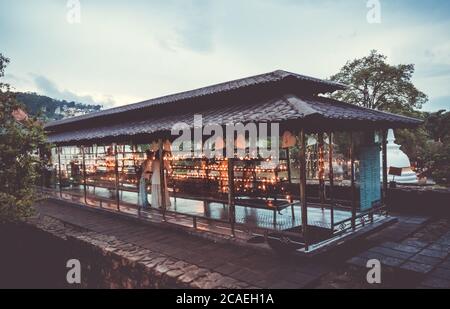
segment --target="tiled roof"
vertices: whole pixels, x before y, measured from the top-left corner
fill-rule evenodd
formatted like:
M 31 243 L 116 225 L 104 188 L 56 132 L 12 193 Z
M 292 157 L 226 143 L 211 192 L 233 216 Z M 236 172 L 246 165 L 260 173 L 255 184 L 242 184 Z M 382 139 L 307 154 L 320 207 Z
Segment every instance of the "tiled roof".
M 319 96 L 302 96 L 287 94 L 262 101 L 258 99 L 244 104 L 234 104 L 209 107 L 187 113 L 174 111 L 170 114 L 162 115 L 150 114 L 143 120 L 128 120 L 120 121 L 114 124 L 104 125 L 82 129 L 68 130 L 49 134 L 49 141 L 55 143 L 63 143 L 98 142 L 105 138 L 128 137 L 145 134 L 152 134 L 163 131 L 170 131 L 176 123 L 184 122 L 193 128 L 194 114 L 201 114 L 203 118 L 203 124 L 217 124 L 259 122 L 278 122 L 282 124 L 291 121 L 297 121 L 298 128 L 303 127 L 313 130 L 331 124 L 355 124 L 359 129 L 369 128 L 410 127 L 418 125 L 422 122 L 416 119 L 364 108 Z M 338 126 L 333 129 L 343 129 Z
M 333 91 L 345 89 L 346 86 L 335 82 L 324 80 L 280 70 L 272 72 L 231 81 L 193 90 L 170 95 L 148 100 L 141 102 L 118 107 L 75 117 L 52 122 L 46 125 L 46 128 L 51 128 L 71 123 L 74 123 L 90 119 L 103 118 L 103 117 L 131 111 L 138 111 L 142 109 L 163 104 L 192 100 L 193 99 L 223 93 L 229 93 L 233 91 L 242 89 L 253 86 L 261 85 L 274 84 L 285 81 L 292 81 L 297 88 L 301 89 L 305 89 L 309 88 L 312 94 L 333 92 Z

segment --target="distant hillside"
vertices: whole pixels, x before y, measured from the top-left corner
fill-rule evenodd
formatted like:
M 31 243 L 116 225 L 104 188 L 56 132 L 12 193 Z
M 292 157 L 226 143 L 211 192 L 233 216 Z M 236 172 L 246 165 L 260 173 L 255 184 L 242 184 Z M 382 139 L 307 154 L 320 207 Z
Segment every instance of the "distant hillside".
M 19 92 L 15 93 L 17 100 L 23 103 L 26 107 L 26 111 L 33 116 L 39 116 L 42 120 L 47 121 L 57 120 L 98 111 L 102 109 L 102 105 L 92 105 L 76 102 L 70 102 L 63 100 L 59 100 L 33 93 L 24 93 Z

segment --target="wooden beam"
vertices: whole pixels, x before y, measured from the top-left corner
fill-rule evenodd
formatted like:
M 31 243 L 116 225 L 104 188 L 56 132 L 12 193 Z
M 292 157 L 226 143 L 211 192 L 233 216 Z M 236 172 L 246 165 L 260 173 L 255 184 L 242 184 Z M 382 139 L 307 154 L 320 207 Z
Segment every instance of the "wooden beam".
M 330 208 L 331 229 L 333 233 L 334 231 L 334 198 L 333 193 L 334 185 L 334 181 L 333 160 L 333 133 L 329 131 L 328 135 L 329 139 L 329 154 L 328 158 L 329 168 L 329 188 Z
M 351 214 L 352 212 L 351 223 L 352 229 L 355 230 L 356 226 L 356 202 L 355 181 L 355 168 L 354 149 L 354 145 L 353 132 L 350 132 L 350 141 L 349 154 L 351 162 Z
M 291 168 L 290 159 L 290 151 L 289 147 L 285 149 L 286 151 L 286 155 L 287 165 L 288 181 L 290 185 L 292 182 Z
M 137 210 L 139 219 L 141 216 L 141 207 L 143 207 L 139 204 L 140 198 L 140 192 L 139 188 L 140 178 L 138 178 L 136 173 L 135 172 L 136 178 L 136 185 L 138 200 Z M 137 152 L 137 144 L 136 146 L 132 140 L 130 143 L 130 145 L 133 161 L 133 166 L 136 167 L 136 160 L 135 156 Z
M 307 212 L 306 189 L 306 147 L 305 132 L 302 128 L 299 136 L 300 142 L 299 160 L 300 168 L 300 192 L 301 212 L 302 232 L 305 243 L 305 250 L 309 250 L 308 233 L 308 219 Z
M 234 158 L 228 158 L 227 164 L 228 174 L 228 195 L 229 217 L 229 221 L 231 225 L 232 235 L 233 236 L 235 236 L 235 207 L 234 198 L 235 200 L 234 193 L 235 190 L 234 185 Z
M 158 148 L 159 153 L 160 175 L 160 184 L 161 184 L 160 188 L 161 200 L 161 204 L 160 206 L 162 210 L 163 216 L 163 220 L 166 221 L 166 200 L 165 175 L 164 156 L 163 141 L 160 137 L 158 141 L 159 149 Z
M 85 154 L 85 149 L 83 145 L 81 146 L 82 158 L 82 163 L 83 181 L 84 199 L 85 204 L 87 204 L 87 182 L 86 171 Z
M 58 163 L 58 169 L 59 187 L 60 196 L 62 199 L 62 177 L 61 164 L 61 160 L 60 156 L 61 152 L 61 147 L 57 147 Z
M 291 184 L 292 184 L 292 180 L 290 156 L 290 149 L 288 146 L 286 149 L 285 147 L 286 155 L 287 167 L 288 179 L 288 183 Z M 295 211 L 294 207 L 292 194 L 290 194 L 290 198 L 289 198 L 288 202 L 291 203 L 291 211 L 292 221 L 295 222 Z M 256 180 L 256 177 L 255 178 Z
M 115 183 L 116 197 L 116 201 L 117 209 L 120 213 L 120 203 L 119 184 L 119 180 L 118 153 L 117 144 L 114 144 L 114 149 L 115 163 L 115 167 L 114 172 L 115 170 Z
M 382 201 L 387 207 L 387 202 L 388 182 L 388 176 L 387 155 L 387 131 L 383 129 L 382 134 L 382 173 L 383 177 L 382 186 Z
M 318 167 L 319 189 L 319 200 L 322 206 L 322 210 L 324 209 L 323 206 L 325 202 L 325 169 L 324 148 L 324 134 L 325 133 L 322 132 L 318 133 Z

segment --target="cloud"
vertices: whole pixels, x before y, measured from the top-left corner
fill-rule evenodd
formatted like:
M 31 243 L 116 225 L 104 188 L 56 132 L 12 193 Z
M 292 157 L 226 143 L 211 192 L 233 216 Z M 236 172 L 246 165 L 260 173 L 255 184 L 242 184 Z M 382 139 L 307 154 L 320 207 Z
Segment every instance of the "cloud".
M 274 70 L 279 68 L 322 78 L 335 74 L 347 61 L 367 55 L 371 49 L 376 49 L 388 56 L 391 63 L 415 63 L 414 84 L 431 98 L 450 96 L 450 43 L 449 1 L 431 0 L 427 2 L 414 0 L 382 1 L 382 24 L 367 24 L 367 1 L 297 0 L 230 0 L 226 1 L 186 0 L 135 0 L 131 5 L 121 1 L 105 1 L 94 0 L 82 5 L 82 23 L 74 25 L 66 22 L 67 7 L 52 0 L 26 3 L 10 0 L 1 0 L 0 5 L 0 35 L 7 54 L 12 60 L 8 71 L 17 76 L 28 77 L 29 82 L 11 78 L 11 84 L 24 91 L 38 90 L 52 96 L 80 101 L 119 105 Z M 46 77 L 29 76 L 27 72 L 45 72 Z
M 440 64 L 436 64 L 428 63 L 428 66 L 422 66 L 420 70 L 417 70 L 417 75 L 421 77 L 450 77 L 450 64 L 443 64 L 445 63 Z
M 161 4 L 158 11 L 162 18 L 159 20 L 160 24 L 156 35 L 156 39 L 161 47 L 172 52 L 184 49 L 200 53 L 205 53 L 213 51 L 213 24 L 212 15 L 214 12 L 213 7 L 213 3 L 207 0 L 199 0 L 195 1 L 167 1 L 167 3 Z
M 430 98 L 429 102 L 423 106 L 422 111 L 434 112 L 440 110 L 444 109 L 448 111 L 450 111 L 450 96 L 444 96 L 442 97 Z
M 87 104 L 97 105 L 99 104 L 105 107 L 115 106 L 115 102 L 114 98 L 110 95 L 102 95 L 101 98 L 95 98 L 91 95 L 79 95 L 71 91 L 66 89 L 60 90 L 54 82 L 44 76 L 40 75 L 34 75 L 33 79 L 35 86 L 45 95 L 57 99 L 65 100 L 70 102 L 72 101 Z
M 185 20 L 178 32 L 181 36 L 181 41 L 184 46 L 198 52 L 206 52 L 212 50 L 213 46 L 213 26 L 210 18 L 212 11 L 209 1 L 202 0 L 195 2 L 195 6 L 191 3 L 188 2 L 183 14 Z

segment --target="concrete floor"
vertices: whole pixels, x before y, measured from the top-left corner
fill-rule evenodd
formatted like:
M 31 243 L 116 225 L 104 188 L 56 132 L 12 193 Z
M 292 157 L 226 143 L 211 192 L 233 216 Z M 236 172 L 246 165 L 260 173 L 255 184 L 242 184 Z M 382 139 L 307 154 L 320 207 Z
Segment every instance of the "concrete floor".
M 261 203 L 258 208 L 236 204 L 236 222 L 247 224 L 263 228 L 282 230 L 289 229 L 301 225 L 301 207 L 297 205 L 294 208 L 294 217 L 293 219 L 291 207 L 285 208 L 276 214 L 276 223 L 274 223 L 274 210 L 265 205 L 265 201 L 261 200 Z M 228 205 L 218 202 L 209 202 L 201 200 L 185 198 L 178 198 L 171 197 L 171 206 L 169 210 L 184 214 L 193 215 L 206 218 L 219 219 L 227 221 L 229 212 Z M 325 228 L 331 228 L 331 215 L 329 209 L 322 209 L 319 207 L 310 206 L 308 209 L 308 224 Z M 98 197 L 115 200 L 115 190 L 97 187 L 95 189 L 89 185 L 88 190 L 88 196 L 93 197 Z M 120 191 L 120 200 L 129 204 L 136 204 L 137 200 L 137 192 Z M 352 217 L 350 211 L 335 209 L 334 214 L 334 222 L 338 222 Z M 65 192 L 82 192 L 82 187 L 63 190 Z M 151 201 L 151 194 L 148 194 L 148 200 Z

